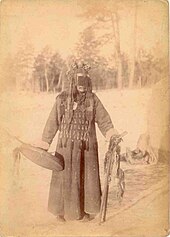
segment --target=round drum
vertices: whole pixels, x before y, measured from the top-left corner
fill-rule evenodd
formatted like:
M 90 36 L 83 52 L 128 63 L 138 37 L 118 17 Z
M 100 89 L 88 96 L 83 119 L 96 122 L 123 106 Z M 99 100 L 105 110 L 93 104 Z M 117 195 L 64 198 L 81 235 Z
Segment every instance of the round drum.
M 27 144 L 22 144 L 18 149 L 24 156 L 36 164 L 47 169 L 53 170 L 56 171 L 62 171 L 64 168 L 64 160 L 63 156 L 56 152 L 55 155 L 53 155 L 46 151 L 41 148 L 35 147 L 31 145 Z

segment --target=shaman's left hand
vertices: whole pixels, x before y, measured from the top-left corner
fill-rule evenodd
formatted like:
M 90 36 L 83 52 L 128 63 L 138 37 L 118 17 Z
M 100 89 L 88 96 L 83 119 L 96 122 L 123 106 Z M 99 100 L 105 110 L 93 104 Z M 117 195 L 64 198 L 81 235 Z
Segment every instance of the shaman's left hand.
M 116 137 L 114 138 L 118 137 L 119 134 L 117 130 L 113 128 L 109 130 L 108 130 L 105 137 L 106 138 L 106 142 L 109 142 L 112 137 Z

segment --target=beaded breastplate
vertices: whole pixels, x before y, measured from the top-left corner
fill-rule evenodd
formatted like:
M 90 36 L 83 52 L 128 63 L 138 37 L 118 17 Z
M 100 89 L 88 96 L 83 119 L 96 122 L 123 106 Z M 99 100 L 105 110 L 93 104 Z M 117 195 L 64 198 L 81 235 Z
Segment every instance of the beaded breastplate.
M 61 128 L 59 137 L 60 139 L 64 138 L 68 140 L 69 139 L 71 139 L 73 141 L 77 140 L 78 141 L 85 141 L 88 139 L 88 135 L 89 121 L 87 120 L 85 110 L 83 110 L 79 107 L 77 107 L 75 111 L 74 109 L 73 116 L 71 122 L 68 127 L 66 120 L 65 115 L 63 115 L 63 118 L 61 122 Z
M 60 110 L 60 114 L 62 119 L 60 121 L 59 146 L 65 147 L 67 146 L 67 142 L 70 141 L 73 143 L 76 141 L 78 141 L 81 147 L 87 147 L 84 149 L 88 149 L 89 135 L 91 128 L 91 123 L 93 118 L 93 114 L 94 104 L 91 93 L 89 97 L 82 102 L 77 104 L 76 108 L 73 107 L 72 113 L 71 114 L 69 110 L 67 110 L 67 100 L 62 100 L 61 103 Z

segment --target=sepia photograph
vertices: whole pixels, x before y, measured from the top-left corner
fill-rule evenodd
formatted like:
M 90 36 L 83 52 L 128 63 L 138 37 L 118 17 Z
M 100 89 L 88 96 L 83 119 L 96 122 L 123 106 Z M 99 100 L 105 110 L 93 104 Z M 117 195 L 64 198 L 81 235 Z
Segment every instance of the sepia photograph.
M 91 236 L 104 237 L 161 237 L 170 235 L 169 183 L 170 135 L 170 102 L 168 45 L 169 41 L 169 5 L 168 0 L 0 0 L 0 169 L 0 237 L 25 237 Z

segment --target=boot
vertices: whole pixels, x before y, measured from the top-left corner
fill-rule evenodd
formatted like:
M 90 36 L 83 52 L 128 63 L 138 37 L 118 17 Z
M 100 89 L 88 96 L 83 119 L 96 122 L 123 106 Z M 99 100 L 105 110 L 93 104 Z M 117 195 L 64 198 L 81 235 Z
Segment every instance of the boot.
M 57 221 L 60 222 L 65 222 L 66 221 L 64 217 L 65 216 L 59 215 L 57 216 L 56 217 Z
M 91 214 L 85 213 L 82 219 L 80 220 L 83 222 L 87 222 L 93 220 L 95 217 L 96 216 Z

